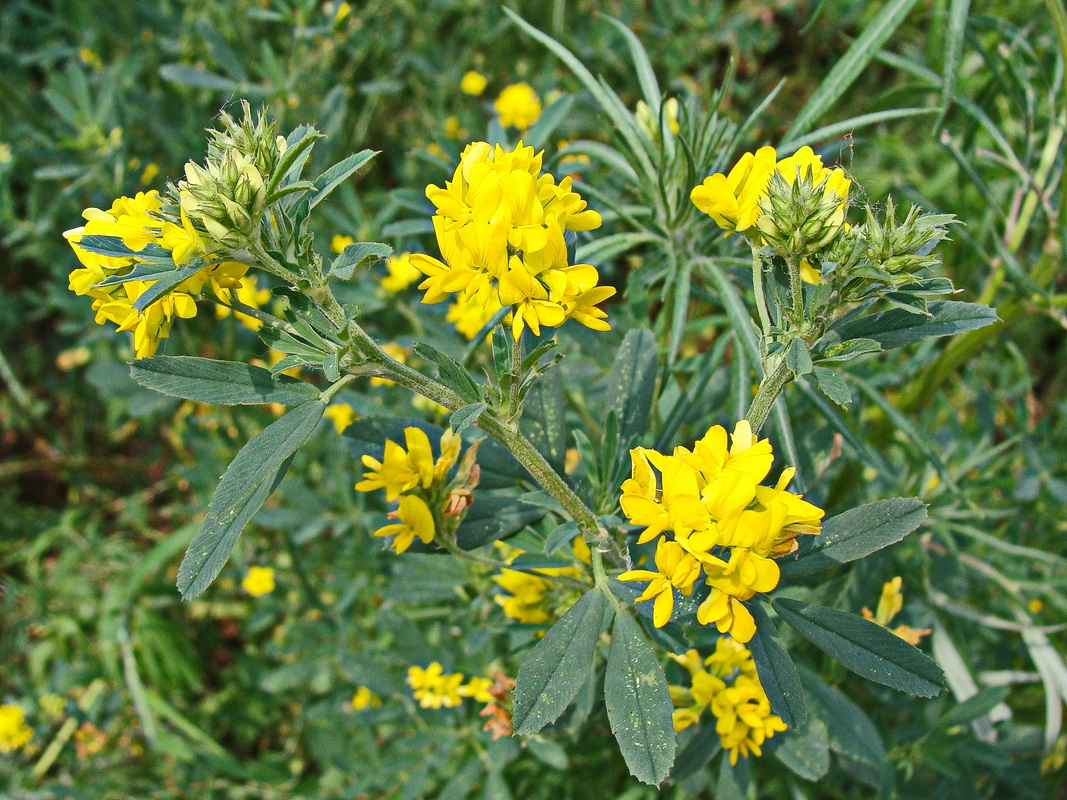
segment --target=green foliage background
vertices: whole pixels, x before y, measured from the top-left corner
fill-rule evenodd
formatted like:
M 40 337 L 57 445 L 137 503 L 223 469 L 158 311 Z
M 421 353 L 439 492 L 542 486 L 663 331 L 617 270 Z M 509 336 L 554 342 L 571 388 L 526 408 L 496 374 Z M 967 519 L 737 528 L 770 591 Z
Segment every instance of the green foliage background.
M 188 406 L 140 388 L 127 377 L 128 341 L 92 323 L 88 304 L 65 289 L 74 258 L 61 236 L 84 209 L 139 190 L 145 165 L 159 165 L 158 184 L 203 150 L 203 131 L 222 106 L 243 98 L 268 104 L 284 129 L 310 121 L 330 136 L 315 149 L 319 167 L 364 147 L 382 151 L 369 175 L 332 197 L 320 232 L 390 242 L 399 250 L 432 246 L 398 222 L 429 215 L 421 188 L 446 177 L 450 165 L 426 148 L 433 142 L 452 160 L 466 141 L 484 136 L 496 92 L 518 79 L 579 97 L 552 139 L 595 138 L 604 127 L 574 77 L 490 3 L 366 2 L 335 24 L 330 10 L 315 2 L 9 2 L 0 5 L 0 144 L 0 278 L 0 698 L 32 704 L 49 691 L 70 697 L 102 678 L 105 689 L 86 719 L 108 735 L 99 753 L 66 746 L 43 777 L 31 773 L 60 724 L 37 719 L 37 756 L 0 756 L 0 791 L 35 797 L 654 797 L 631 780 L 590 691 L 562 721 L 552 739 L 489 741 L 473 711 L 416 711 L 402 682 L 407 665 L 435 660 L 474 674 L 500 653 L 530 645 L 529 632 L 507 627 L 488 595 L 489 574 L 440 557 L 387 554 L 366 534 L 380 523 L 381 509 L 353 493 L 360 442 L 322 433 L 302 449 L 273 506 L 259 513 L 219 583 L 197 601 L 180 602 L 173 573 L 218 477 L 240 445 L 273 419 L 269 412 Z M 875 604 L 883 581 L 904 575 L 908 624 L 937 627 L 950 684 L 965 672 L 996 690 L 965 709 L 947 692 L 933 702 L 909 698 L 858 679 L 811 650 L 809 664 L 875 720 L 901 797 L 1042 797 L 1062 783 L 1067 746 L 1058 725 L 1067 684 L 1063 660 L 1065 475 L 1063 172 L 1064 60 L 1046 4 L 934 2 L 910 7 L 903 23 L 819 124 L 897 108 L 929 108 L 930 113 L 864 127 L 840 145 L 844 163 L 870 193 L 957 214 L 965 224 L 939 251 L 963 298 L 995 304 L 1004 324 L 902 350 L 857 368 L 849 410 L 836 410 L 802 385 L 788 395 L 810 494 L 832 513 L 886 496 L 917 495 L 930 505 L 931 521 L 909 541 L 857 564 L 816 601 L 852 611 Z M 515 11 L 568 46 L 632 106 L 640 96 L 623 39 L 598 11 L 626 22 L 639 35 L 668 94 L 712 98 L 733 59 L 736 79 L 721 110 L 742 120 L 780 83 L 787 82 L 750 130 L 744 148 L 781 140 L 834 65 L 880 9 L 869 3 L 557 2 L 515 2 Z M 564 375 L 570 423 L 596 441 L 609 358 L 639 311 L 619 307 L 608 341 L 570 330 Z M 794 780 L 771 755 L 752 764 L 765 797 L 874 797 L 861 745 L 830 727 L 831 774 L 819 783 Z M 702 375 L 707 351 L 738 372 L 744 365 L 732 349 L 714 347 L 728 322 L 714 285 L 698 278 L 677 381 Z M 247 331 L 204 313 L 172 335 L 167 352 L 244 359 L 263 356 Z M 368 278 L 359 299 L 381 334 L 406 344 L 447 337 L 440 319 L 423 325 L 400 303 L 376 294 Z M 679 421 L 669 442 L 685 441 L 708 418 L 737 419 L 741 401 L 726 369 L 710 379 L 700 413 Z M 405 392 L 394 386 L 347 396 L 361 415 L 418 416 Z M 658 791 L 667 797 L 730 796 L 730 786 L 697 765 L 689 778 Z M 235 586 L 248 564 L 273 564 L 280 588 L 254 601 Z M 651 268 L 638 250 L 597 265 L 617 286 Z M 357 684 L 385 697 L 382 707 L 357 714 L 346 707 Z M 482 99 L 458 92 L 460 76 L 473 67 L 491 80 Z M 1013 718 L 997 722 L 997 744 L 982 734 L 988 711 L 1006 698 Z M 444 121 L 453 114 L 468 136 L 449 138 Z

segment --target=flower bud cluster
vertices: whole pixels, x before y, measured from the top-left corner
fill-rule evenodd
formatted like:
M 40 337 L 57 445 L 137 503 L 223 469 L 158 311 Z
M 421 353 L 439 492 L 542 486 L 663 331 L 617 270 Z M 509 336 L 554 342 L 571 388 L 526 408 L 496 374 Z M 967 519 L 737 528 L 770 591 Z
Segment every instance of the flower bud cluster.
M 253 123 L 251 112 L 245 102 L 243 119 L 239 122 L 224 113 L 221 119 L 221 129 L 211 131 L 207 157 L 202 166 L 190 161 L 185 165 L 185 178 L 171 189 L 181 210 L 221 248 L 236 249 L 245 246 L 254 236 L 266 207 L 267 187 L 286 149 L 286 138 L 275 135 L 275 125 L 261 112 Z
M 766 192 L 759 200 L 761 213 L 756 226 L 764 242 L 774 248 L 778 254 L 788 259 L 802 258 L 820 251 L 832 242 L 843 226 L 849 186 L 849 182 L 841 170 L 814 169 L 808 163 L 796 167 L 792 175 L 780 169 L 773 174 L 768 183 Z

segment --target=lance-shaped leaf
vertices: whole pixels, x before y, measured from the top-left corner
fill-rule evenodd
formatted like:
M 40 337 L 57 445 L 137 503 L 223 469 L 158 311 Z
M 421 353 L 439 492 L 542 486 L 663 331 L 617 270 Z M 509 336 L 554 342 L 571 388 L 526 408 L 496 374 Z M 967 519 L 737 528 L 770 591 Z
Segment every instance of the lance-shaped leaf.
M 223 475 L 211 499 L 206 517 L 199 532 L 190 545 L 179 567 L 177 585 L 184 598 L 188 599 L 199 595 L 217 576 L 228 559 L 245 524 L 266 500 L 283 475 L 288 460 L 308 438 L 323 415 L 326 405 L 319 401 L 311 401 L 298 406 L 267 427 L 243 446 Z
M 671 782 L 676 784 L 685 780 L 697 772 L 721 750 L 721 738 L 713 721 L 706 722 L 686 744 L 678 754 L 676 760 L 676 764 L 671 774 Z
M 392 247 L 386 244 L 371 242 L 358 242 L 346 246 L 330 265 L 329 277 L 344 280 L 350 280 L 357 269 L 372 262 L 388 259 L 393 251 Z
M 782 740 L 774 752 L 775 757 L 798 776 L 809 781 L 817 781 L 826 775 L 830 766 L 830 752 L 827 726 L 817 716 L 808 719 L 804 726 L 781 733 Z
M 646 430 L 655 394 L 658 352 L 654 334 L 646 329 L 634 329 L 627 333 L 618 351 L 608 379 L 605 415 L 613 410 L 618 414 L 620 441 L 625 448 Z
M 827 520 L 822 527 L 822 533 L 814 537 L 805 537 L 806 540 L 796 552 L 779 560 L 783 577 L 795 577 L 812 573 L 855 560 L 900 541 L 920 526 L 927 518 L 926 506 L 916 498 L 894 498 L 857 507 Z
M 807 716 L 807 705 L 797 669 L 778 636 L 772 621 L 760 602 L 748 605 L 756 621 L 756 634 L 748 645 L 753 657 L 760 682 L 766 693 L 772 709 L 790 728 L 804 726 Z
M 927 314 L 917 314 L 898 308 L 877 314 L 844 319 L 830 330 L 824 338 L 824 345 L 856 339 L 870 339 L 887 349 L 914 343 L 927 338 L 953 335 L 993 324 L 999 320 L 995 309 L 988 306 L 971 303 L 952 301 L 929 302 Z
M 606 599 L 600 591 L 594 589 L 582 596 L 546 634 L 527 656 L 518 673 L 514 697 L 513 721 L 516 733 L 525 735 L 534 734 L 557 719 L 573 700 L 585 682 L 592 667 L 594 650 L 602 628 Z
M 904 692 L 925 697 L 935 697 L 945 684 L 943 672 L 936 663 L 919 650 L 879 625 L 850 613 L 783 598 L 773 601 L 773 606 L 782 619 L 812 643 L 839 661 L 850 670 L 873 681 Z
M 648 785 L 660 785 L 673 765 L 677 745 L 672 722 L 673 709 L 666 677 L 649 642 L 631 613 L 621 613 L 616 616 L 605 674 L 605 703 L 610 724 L 628 768 L 634 777 Z
M 812 704 L 813 710 L 827 725 L 829 734 L 829 746 L 833 751 L 881 770 L 885 766 L 886 752 L 879 733 L 877 729 L 860 707 L 839 691 L 827 685 L 814 673 L 803 668 L 800 673 L 802 683 Z
M 439 378 L 465 400 L 469 403 L 476 403 L 482 400 L 482 393 L 468 371 L 455 359 L 426 343 L 420 342 L 414 346 L 415 352 L 421 357 L 437 366 Z
M 142 386 L 167 395 L 200 402 L 229 405 L 279 403 L 285 405 L 298 405 L 318 396 L 318 390 L 310 384 L 284 375 L 275 376 L 269 370 L 248 364 L 185 356 L 156 356 L 152 358 L 139 360 L 131 363 L 131 377 Z

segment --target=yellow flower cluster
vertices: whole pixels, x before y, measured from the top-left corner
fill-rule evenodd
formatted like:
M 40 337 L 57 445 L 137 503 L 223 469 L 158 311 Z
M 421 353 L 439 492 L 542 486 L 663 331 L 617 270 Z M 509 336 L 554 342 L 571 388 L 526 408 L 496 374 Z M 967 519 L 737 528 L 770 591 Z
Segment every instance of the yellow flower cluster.
M 671 686 L 671 697 L 676 707 L 673 716 L 675 730 L 680 731 L 698 722 L 705 709 L 710 711 L 716 719 L 716 732 L 720 735 L 721 747 L 729 753 L 730 764 L 736 764 L 739 756 L 760 755 L 763 741 L 788 728 L 783 720 L 772 713 L 769 701 L 758 678 L 751 652 L 728 635 L 717 640 L 715 652 L 702 661 L 696 650 L 691 650 L 682 656 L 671 656 L 690 672 L 691 687 Z
M 399 522 L 382 526 L 372 534 L 378 537 L 394 537 L 391 545 L 398 554 L 406 551 L 417 537 L 426 544 L 433 540 L 436 530 L 434 514 L 428 501 L 434 501 L 432 489 L 443 485 L 448 473 L 459 458 L 461 447 L 461 438 L 449 428 L 440 438 L 440 457 L 435 462 L 427 433 L 416 427 L 406 427 L 404 431 L 406 448 L 390 440 L 386 440 L 382 461 L 364 454 L 361 461 L 367 469 L 361 481 L 354 486 L 356 490 L 366 493 L 384 488 L 388 502 L 398 501 L 398 509 L 388 515 Z
M 241 587 L 250 595 L 257 598 L 273 591 L 276 587 L 274 569 L 269 567 L 251 566 L 241 583 Z
M 434 709 L 455 707 L 461 704 L 463 698 L 469 697 L 480 703 L 489 703 L 495 698 L 488 691 L 494 681 L 479 677 L 472 677 L 466 684 L 462 673 L 444 674 L 442 665 L 435 660 L 426 669 L 416 666 L 409 667 L 407 681 L 413 691 L 413 695 L 421 707 Z
M 842 170 L 837 168 L 831 170 L 823 165 L 821 157 L 805 146 L 792 155 L 779 160 L 773 147 L 765 146 L 752 153 L 745 153 L 728 174 L 716 173 L 708 177 L 691 191 L 691 200 L 699 210 L 709 215 L 718 225 L 729 233 L 750 231 L 752 235 L 759 235 L 755 227 L 763 211 L 761 204 L 768 192 L 768 186 L 775 173 L 780 174 L 792 186 L 797 179 L 810 175 L 814 187 L 828 197 L 832 195 L 839 199 L 837 224 L 842 225 L 851 183 Z
M 411 253 L 405 252 L 398 255 L 391 256 L 386 263 L 387 275 L 381 280 L 380 285 L 388 292 L 394 294 L 401 292 L 421 277 L 421 272 L 411 264 L 410 259 Z
M 488 83 L 488 79 L 483 75 L 473 70 L 469 70 L 461 77 L 460 88 L 463 93 L 473 96 L 480 96 L 484 91 Z
M 605 312 L 595 306 L 615 294 L 614 288 L 598 286 L 599 274 L 593 265 L 569 264 L 564 232 L 592 230 L 600 226 L 601 218 L 571 187 L 571 178 L 565 177 L 557 184 L 553 175 L 541 172 L 543 155 L 520 143 L 511 150 L 477 141 L 466 147 L 451 181 L 443 189 L 431 184 L 425 192 L 437 210 L 432 222 L 444 261 L 422 254 L 412 254 L 410 262 L 428 277 L 418 287 L 425 290 L 424 303 L 437 303 L 458 292 L 458 302 L 478 304 L 485 312 L 511 306 L 512 334 L 517 340 L 526 326 L 539 335 L 542 326 L 559 327 L 569 318 L 596 330 L 609 330 Z
M 631 523 L 643 527 L 638 544 L 658 539 L 655 557 L 656 570 L 638 569 L 619 574 L 620 581 L 649 581 L 637 602 L 655 598 L 652 618 L 657 628 L 667 624 L 674 610 L 674 588 L 689 596 L 702 573 L 711 591 L 697 610 L 697 621 L 715 626 L 744 644 L 755 634 L 755 621 L 743 603 L 759 592 L 769 592 L 777 586 L 781 572 L 774 558 L 795 550 L 797 534 L 819 534 L 824 512 L 786 489 L 796 470 L 787 467 L 774 487 L 760 485 L 770 472 L 774 455 L 769 440 L 758 440 L 745 420 L 737 423 L 729 442 L 725 428 L 713 425 L 691 450 L 678 446 L 670 456 L 643 447 L 631 450 L 632 476 L 622 484 L 621 508 Z
M 0 708 L 0 753 L 8 753 L 22 748 L 32 740 L 33 730 L 25 721 L 25 715 L 23 710 L 20 706 L 13 704 L 2 704 Z
M 367 687 L 362 685 L 357 688 L 350 702 L 352 709 L 356 711 L 360 711 L 381 706 L 381 699 L 376 695 Z
M 863 617 L 874 622 L 879 625 L 888 629 L 891 622 L 903 607 L 902 578 L 898 575 L 883 585 L 878 604 L 874 613 L 867 608 L 861 609 Z M 916 647 L 923 638 L 931 633 L 933 629 L 915 629 L 905 625 L 900 625 L 890 630 L 896 635 Z
M 331 421 L 339 435 L 343 433 L 358 417 L 351 405 L 344 403 L 333 403 L 326 408 L 324 415 Z
M 542 104 L 536 91 L 526 81 L 506 86 L 494 102 L 493 106 L 501 126 L 525 130 L 535 123 L 540 117 L 542 112 Z
M 505 592 L 494 597 L 506 616 L 521 623 L 542 624 L 554 619 L 562 609 L 569 607 L 578 597 L 578 592 L 550 578 L 559 577 L 583 578 L 583 572 L 579 567 L 540 568 L 533 573 L 509 569 L 504 569 L 492 579 Z M 575 557 L 584 564 L 589 564 L 591 556 L 588 546 L 580 536 L 575 538 L 572 546 Z M 511 547 L 508 564 L 523 551 Z
M 154 284 L 152 280 L 135 280 L 104 286 L 100 285 L 108 278 L 128 274 L 141 259 L 135 256 L 121 257 L 100 255 L 78 246 L 78 242 L 87 234 L 119 237 L 127 248 L 141 253 L 151 244 L 169 252 L 175 265 L 183 265 L 195 257 L 209 257 L 203 239 L 190 222 L 184 209 L 181 213 L 182 225 L 164 221 L 159 216 L 163 204 L 157 191 L 117 199 L 109 209 L 88 208 L 83 213 L 86 224 L 63 233 L 83 266 L 69 274 L 69 288 L 77 294 L 91 296 L 98 325 L 110 320 L 118 325 L 118 331 L 133 331 L 136 358 L 149 357 L 155 353 L 161 340 L 168 336 L 174 317 L 190 318 L 196 315 L 195 297 L 208 287 L 217 295 L 229 289 L 239 289 L 248 266 L 227 261 L 206 266 L 139 312 L 133 307 L 138 298 Z

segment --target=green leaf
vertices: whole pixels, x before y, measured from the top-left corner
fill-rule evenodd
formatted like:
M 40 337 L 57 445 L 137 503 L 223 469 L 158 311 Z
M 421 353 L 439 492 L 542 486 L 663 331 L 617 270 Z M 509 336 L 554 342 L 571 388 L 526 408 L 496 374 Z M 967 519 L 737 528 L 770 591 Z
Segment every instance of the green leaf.
M 948 727 L 967 724 L 989 713 L 997 706 L 1006 700 L 1010 692 L 1010 686 L 998 686 L 984 689 L 950 709 L 937 724 Z
M 641 328 L 630 330 L 626 335 L 617 353 L 609 376 L 606 394 L 605 417 L 613 410 L 618 414 L 621 445 L 626 448 L 638 437 L 645 433 L 655 395 L 658 353 L 655 337 L 651 331 Z
M 813 366 L 811 357 L 806 344 L 802 339 L 798 337 L 793 340 L 786 355 L 786 363 L 790 370 L 797 375 L 803 375 L 811 373 Z
M 475 422 L 488 407 L 485 402 L 479 402 L 466 405 L 457 410 L 450 415 L 449 423 L 452 430 L 457 434 L 462 432 Z
M 541 377 L 527 395 L 523 403 L 523 413 L 520 424 L 524 433 L 557 473 L 563 475 L 567 441 L 567 437 L 562 376 L 558 368 L 549 371 Z
M 746 800 L 748 795 L 747 764 L 747 759 L 740 759 L 737 765 L 731 765 L 729 759 L 724 755 L 720 764 L 720 771 L 714 796 L 716 800 Z
M 651 65 L 648 55 L 640 41 L 630 28 L 620 21 L 605 15 L 606 19 L 620 31 L 625 39 L 631 55 L 645 101 L 649 107 L 655 120 L 659 118 L 662 95 L 657 79 Z
M 159 67 L 159 74 L 165 80 L 182 85 L 197 88 L 228 92 L 233 92 L 240 84 L 228 78 L 191 66 L 179 64 L 166 64 Z
M 796 552 L 779 559 L 782 576 L 791 578 L 812 573 L 855 560 L 900 541 L 924 522 L 928 516 L 925 505 L 916 498 L 893 498 L 853 508 L 824 522 L 821 534 L 814 537 L 803 537 L 807 540 Z
M 560 123 L 564 121 L 568 116 L 575 100 L 575 95 L 563 95 L 550 105 L 546 107 L 538 119 L 527 131 L 523 139 L 525 144 L 532 147 L 536 150 L 542 149 L 548 142 L 549 138 Z
M 200 402 L 229 405 L 278 403 L 289 406 L 297 405 L 318 396 L 318 390 L 310 384 L 284 375 L 274 376 L 269 370 L 248 364 L 185 356 L 156 356 L 152 358 L 137 360 L 131 364 L 131 377 L 140 385 L 167 395 Z
M 857 129 L 890 121 L 937 113 L 937 109 L 913 107 L 911 108 L 891 109 L 863 114 L 821 127 L 806 134 L 782 142 L 779 146 L 779 151 L 783 153 L 791 153 L 804 146 L 832 140 L 849 135 Z
M 458 361 L 428 344 L 420 341 L 413 348 L 418 355 L 437 366 L 439 378 L 463 399 L 471 403 L 476 403 L 482 400 L 482 392 L 469 373 Z
M 964 44 L 970 7 L 970 0 L 951 0 L 949 10 L 949 27 L 946 34 L 944 64 L 942 74 L 942 89 L 940 99 L 940 111 L 933 127 L 934 133 L 938 132 L 950 108 L 955 95 Z
M 624 232 L 603 237 L 599 237 L 590 242 L 583 244 L 577 248 L 576 262 L 596 266 L 607 263 L 619 255 L 645 243 L 662 241 L 659 237 L 651 233 L 633 232 Z
M 594 589 L 582 596 L 546 634 L 529 653 L 519 669 L 514 696 L 513 721 L 516 733 L 523 735 L 534 734 L 557 719 L 573 700 L 584 683 L 592 667 L 595 647 L 601 631 L 607 601 L 602 593 Z
M 864 31 L 853 43 L 845 54 L 835 65 L 795 118 L 784 138 L 790 140 L 809 130 L 849 88 L 903 21 L 917 0 L 889 0 Z
M 329 277 L 344 280 L 350 280 L 357 269 L 375 261 L 383 261 L 393 254 L 393 248 L 386 244 L 371 242 L 359 242 L 346 246 L 342 252 L 333 260 L 329 272 Z
M 830 749 L 836 752 L 882 770 L 886 762 L 886 753 L 878 730 L 861 708 L 842 693 L 824 683 L 814 672 L 802 668 L 799 674 L 814 713 L 818 715 L 828 727 Z
M 819 389 L 833 402 L 842 407 L 852 402 L 852 394 L 847 384 L 839 375 L 824 367 L 817 366 L 813 368 L 815 382 Z
M 558 526 L 549 533 L 545 540 L 544 551 L 546 555 L 551 555 L 570 544 L 579 533 L 579 529 L 577 523 L 572 520 L 563 523 Z
M 468 511 L 456 531 L 457 544 L 461 549 L 471 550 L 510 536 L 544 516 L 546 512 L 543 508 L 524 503 L 511 496 L 489 495 L 483 492 L 477 496 L 474 503 Z
M 816 354 L 815 358 L 818 363 L 841 362 L 848 361 L 865 354 L 883 351 L 881 345 L 874 340 L 861 338 L 851 340 L 827 347 Z
M 948 336 L 984 327 L 999 321 L 996 310 L 988 306 L 970 303 L 951 301 L 937 301 L 929 304 L 928 309 L 929 316 L 915 314 L 898 308 L 877 314 L 845 320 L 831 328 L 824 340 L 829 341 L 844 341 L 860 338 L 876 340 L 885 350 L 917 342 L 926 338 Z
M 756 602 L 748 606 L 752 612 L 756 623 L 756 633 L 748 646 L 752 654 L 758 676 L 774 712 L 791 728 L 803 726 L 807 720 L 807 705 L 797 669 L 777 634 L 774 624 L 761 603 Z
M 271 197 L 291 174 L 294 179 L 298 177 L 316 141 L 323 138 L 322 134 L 314 128 L 309 126 L 299 126 L 292 131 L 287 139 L 287 148 L 283 154 L 267 188 L 267 196 Z
M 177 585 L 184 599 L 196 597 L 215 579 L 228 559 L 245 524 L 266 500 L 283 475 L 289 459 L 309 437 L 322 417 L 326 406 L 321 401 L 311 401 L 298 406 L 267 427 L 243 446 L 223 475 L 211 499 L 205 520 L 179 566 Z
M 677 746 L 672 720 L 672 704 L 665 675 L 648 640 L 631 613 L 619 613 L 615 619 L 605 674 L 605 702 L 610 725 L 631 774 L 641 782 L 651 785 L 660 785 L 672 767 Z
M 856 673 L 873 681 L 907 693 L 925 697 L 935 697 L 944 685 L 944 675 L 937 664 L 915 647 L 875 623 L 846 612 L 779 597 L 772 605 L 782 619 L 812 643 Z
M 774 751 L 774 756 L 799 777 L 809 781 L 816 781 L 824 777 L 829 770 L 830 762 L 828 729 L 821 719 L 812 716 L 803 727 L 791 729 L 775 735 L 783 738 L 780 744 Z
M 675 766 L 671 773 L 671 783 L 680 783 L 695 774 L 721 750 L 721 738 L 715 728 L 715 723 L 703 724 L 696 733 L 685 745 L 679 753 L 675 761 Z

